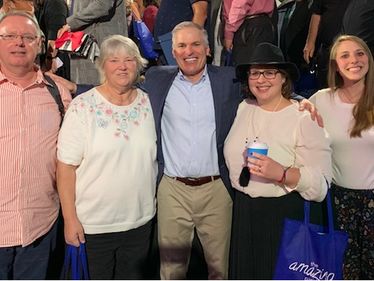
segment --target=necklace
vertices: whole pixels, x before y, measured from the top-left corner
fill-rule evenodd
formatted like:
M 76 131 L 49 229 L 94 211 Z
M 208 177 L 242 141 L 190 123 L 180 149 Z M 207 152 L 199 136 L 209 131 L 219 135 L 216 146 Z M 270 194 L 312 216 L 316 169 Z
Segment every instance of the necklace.
M 357 103 L 360 98 L 360 95 L 358 95 L 354 98 L 355 99 L 357 99 L 358 100 L 356 101 L 354 101 L 349 95 L 345 89 L 340 89 L 339 94 L 340 92 L 340 97 L 342 101 L 348 103 L 352 104 L 356 104 Z M 357 96 L 358 96 L 358 99 L 357 98 Z
M 282 100 L 282 97 L 284 96 L 281 95 L 278 101 L 278 102 L 271 112 L 275 112 L 278 108 Z
M 254 134 L 254 138 L 253 142 L 259 142 L 263 126 L 259 125 L 259 128 L 256 128 L 255 123 L 258 124 L 259 124 L 260 119 L 256 119 L 257 111 L 258 111 L 258 107 L 262 107 L 257 104 L 254 110 L 249 110 L 248 114 L 248 118 L 249 122 L 252 126 L 251 126 L 253 134 Z M 271 113 L 276 112 L 279 107 L 281 103 L 283 96 L 281 95 L 277 103 L 274 108 L 270 111 Z M 250 126 L 248 126 L 247 135 L 245 142 L 246 146 L 248 144 L 248 140 L 250 133 Z

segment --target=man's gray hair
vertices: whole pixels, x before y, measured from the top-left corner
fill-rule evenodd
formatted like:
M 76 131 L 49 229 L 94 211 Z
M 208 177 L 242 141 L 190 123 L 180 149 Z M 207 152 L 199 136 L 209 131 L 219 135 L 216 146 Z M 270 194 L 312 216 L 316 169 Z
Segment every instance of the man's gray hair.
M 186 28 L 194 28 L 202 32 L 203 36 L 203 41 L 204 43 L 208 48 L 209 44 L 207 31 L 204 28 L 197 24 L 191 21 L 184 21 L 175 26 L 173 30 L 172 31 L 172 41 L 174 46 L 175 36 L 175 34 L 181 30 L 185 29 Z
M 4 14 L 0 19 L 0 26 L 4 20 L 9 17 L 16 16 L 21 16 L 31 20 L 34 25 L 36 29 L 37 34 L 35 34 L 39 37 L 44 37 L 44 35 L 38 23 L 37 19 L 33 16 L 23 11 L 17 10 L 13 10 Z

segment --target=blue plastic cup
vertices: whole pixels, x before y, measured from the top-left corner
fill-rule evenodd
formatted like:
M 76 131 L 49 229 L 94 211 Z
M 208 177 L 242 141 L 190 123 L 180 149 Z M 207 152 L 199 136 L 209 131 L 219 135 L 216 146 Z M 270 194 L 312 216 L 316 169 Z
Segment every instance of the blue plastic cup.
M 253 154 L 254 153 L 256 153 L 261 154 L 266 156 L 268 153 L 268 147 L 266 143 L 263 143 L 255 141 L 255 142 L 250 143 L 247 148 L 247 157 L 254 157 Z

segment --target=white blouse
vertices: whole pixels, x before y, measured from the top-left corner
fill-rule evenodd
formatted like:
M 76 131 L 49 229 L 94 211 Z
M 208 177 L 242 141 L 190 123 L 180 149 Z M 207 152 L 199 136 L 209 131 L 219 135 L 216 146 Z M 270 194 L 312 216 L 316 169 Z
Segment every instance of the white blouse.
M 330 183 L 331 179 L 331 150 L 329 146 L 329 141 L 323 129 L 319 127 L 317 123 L 312 121 L 308 112 L 300 112 L 298 109 L 298 104 L 292 104 L 279 111 L 272 112 L 261 109 L 254 100 L 246 99 L 239 106 L 236 118 L 228 136 L 225 142 L 224 153 L 227 165 L 229 170 L 231 182 L 234 188 L 253 197 L 280 197 L 294 190 L 300 193 L 302 197 L 308 200 L 320 201 L 324 199 L 327 189 L 326 178 Z M 285 167 L 293 166 L 300 169 L 301 178 L 294 189 L 279 185 L 260 177 L 252 175 L 247 187 L 241 187 L 239 183 L 239 177 L 242 169 L 246 164 L 245 150 L 246 140 L 250 142 L 257 137 L 259 137 L 259 141 L 264 142 L 269 146 L 268 156 Z
M 351 104 L 343 103 L 336 92 L 332 93 L 330 89 L 323 89 L 314 94 L 310 99 L 316 106 L 324 121 L 324 125 L 331 138 L 332 145 L 333 181 L 338 185 L 352 189 L 374 189 L 374 127 L 362 132 L 362 137 L 351 138 L 349 135 L 353 120 L 352 110 L 355 105 Z

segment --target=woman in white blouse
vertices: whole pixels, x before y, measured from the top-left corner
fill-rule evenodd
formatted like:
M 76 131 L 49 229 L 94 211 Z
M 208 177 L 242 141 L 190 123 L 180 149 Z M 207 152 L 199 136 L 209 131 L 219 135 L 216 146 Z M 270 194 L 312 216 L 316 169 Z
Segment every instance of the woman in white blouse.
M 345 35 L 337 38 L 331 49 L 329 66 L 328 79 L 329 88 L 318 91 L 310 99 L 317 107 L 324 120 L 325 127 L 330 136 L 332 144 L 333 178 L 332 188 L 334 199 L 336 215 L 336 221 L 339 227 L 347 231 L 350 237 L 348 247 L 345 254 L 343 277 L 347 279 L 374 280 L 374 274 L 374 64 L 372 55 L 366 43 L 358 37 Z
M 230 266 L 230 279 L 272 279 L 279 245 L 285 218 L 303 219 L 303 200 L 322 201 L 325 197 L 331 176 L 331 151 L 324 130 L 311 120 L 309 112 L 300 112 L 298 103 L 291 101 L 292 84 L 299 76 L 296 66 L 285 61 L 280 48 L 268 43 L 262 43 L 257 46 L 248 62 L 237 67 L 239 78 L 248 84 L 250 92 L 253 96 L 246 99 L 239 106 L 236 118 L 225 143 L 224 153 L 232 185 L 236 190 L 234 203 Z M 255 153 L 247 158 L 246 145 L 253 142 L 266 143 L 269 148 L 267 156 Z
M 157 167 L 156 158 L 156 135 L 153 115 L 148 95 L 138 88 L 135 85 L 146 62 L 141 56 L 135 43 L 130 39 L 120 35 L 115 35 L 105 39 L 101 46 L 101 54 L 97 61 L 97 65 L 102 80 L 100 85 L 80 95 L 73 100 L 65 116 L 58 140 L 58 169 L 57 182 L 64 218 L 66 243 L 77 246 L 81 243 L 86 243 L 89 272 L 92 279 L 144 279 L 144 265 L 149 247 L 151 228 L 151 221 L 155 214 L 156 206 L 155 198 Z

